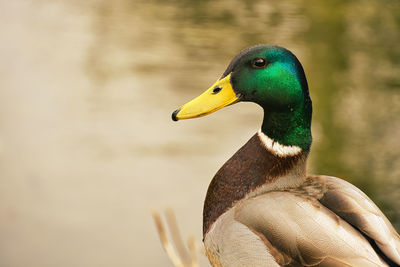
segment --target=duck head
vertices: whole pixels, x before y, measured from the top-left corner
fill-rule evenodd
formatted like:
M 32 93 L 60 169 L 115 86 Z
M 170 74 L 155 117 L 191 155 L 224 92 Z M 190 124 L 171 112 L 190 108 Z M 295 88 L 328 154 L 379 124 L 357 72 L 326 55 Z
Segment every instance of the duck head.
M 221 78 L 202 94 L 173 112 L 172 117 L 174 121 L 204 116 L 224 107 L 242 101 L 247 101 L 259 104 L 264 109 L 264 117 L 261 131 L 275 142 L 288 146 L 297 146 L 308 152 L 312 143 L 311 127 L 312 106 L 307 83 L 303 68 L 294 54 L 282 47 L 266 45 L 257 45 L 243 50 L 231 61 Z

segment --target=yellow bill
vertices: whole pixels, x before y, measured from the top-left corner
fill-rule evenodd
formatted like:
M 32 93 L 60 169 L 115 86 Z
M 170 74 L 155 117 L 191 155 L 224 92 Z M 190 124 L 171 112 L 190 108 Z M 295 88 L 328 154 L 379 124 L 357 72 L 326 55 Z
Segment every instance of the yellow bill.
M 183 119 L 195 118 L 207 115 L 216 111 L 226 106 L 234 103 L 238 101 L 239 99 L 234 91 L 230 82 L 230 78 L 231 74 L 230 74 L 215 83 L 207 90 L 199 96 L 191 101 L 185 104 L 174 112 L 173 111 L 172 118 L 175 121 Z

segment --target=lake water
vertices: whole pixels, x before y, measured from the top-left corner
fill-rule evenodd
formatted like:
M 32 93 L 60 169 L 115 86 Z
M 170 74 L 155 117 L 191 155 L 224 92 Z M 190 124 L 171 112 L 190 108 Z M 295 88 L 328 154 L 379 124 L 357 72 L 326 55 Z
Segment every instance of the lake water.
M 206 89 L 220 76 L 233 56 L 247 46 L 262 43 L 277 44 L 292 50 L 302 62 L 308 79 L 314 109 L 313 124 L 314 141 L 309 162 L 309 172 L 341 177 L 357 185 L 378 204 L 399 230 L 400 226 L 400 43 L 400 2 L 395 0 L 311 1 L 300 0 L 270 1 L 153 1 L 103 0 L 81 1 L 17 0 L 0 3 L 0 53 L 2 60 L 0 70 L 0 266 L 171 266 L 160 244 L 151 215 L 151 209 L 174 208 L 184 238 L 192 234 L 201 242 L 202 206 L 208 184 L 219 167 L 260 128 L 262 113 L 258 106 L 248 103 L 237 104 L 204 118 L 174 123 L 171 119 L 171 112 Z M 201 266 L 208 266 L 205 257 L 200 257 Z

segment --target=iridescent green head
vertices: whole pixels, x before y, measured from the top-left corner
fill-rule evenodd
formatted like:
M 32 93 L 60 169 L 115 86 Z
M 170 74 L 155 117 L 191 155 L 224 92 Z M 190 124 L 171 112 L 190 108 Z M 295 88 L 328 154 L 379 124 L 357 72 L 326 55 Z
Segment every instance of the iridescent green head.
M 289 51 L 281 47 L 266 45 L 259 45 L 244 49 L 233 59 L 220 79 L 202 95 L 181 107 L 172 114 L 174 120 L 204 116 L 225 106 L 240 101 L 248 101 L 258 103 L 264 110 L 264 118 L 262 128 L 262 132 L 275 141 L 283 145 L 294 145 L 308 151 L 312 143 L 311 128 L 312 104 L 309 96 L 308 87 L 303 68 L 297 58 Z

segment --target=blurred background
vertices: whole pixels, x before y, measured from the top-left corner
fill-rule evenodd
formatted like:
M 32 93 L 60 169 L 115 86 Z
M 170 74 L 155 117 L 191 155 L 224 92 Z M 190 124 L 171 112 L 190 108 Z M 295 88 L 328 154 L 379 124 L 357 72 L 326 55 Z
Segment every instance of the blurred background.
M 174 208 L 184 239 L 192 233 L 201 242 L 202 207 L 208 184 L 218 168 L 261 127 L 262 109 L 252 103 L 241 103 L 224 109 L 204 118 L 175 123 L 171 119 L 171 112 L 206 89 L 219 78 L 232 57 L 245 47 L 260 43 L 277 44 L 292 50 L 303 64 L 308 79 L 314 106 L 313 127 L 314 142 L 309 163 L 309 172 L 341 177 L 355 184 L 370 196 L 400 231 L 400 2 L 396 0 L 326 0 L 243 1 L 235 0 L 208 1 L 66 0 L 18 0 L 0 2 L 0 266 L 172 266 L 162 248 L 151 215 L 151 209 Z M 207 259 L 201 256 L 201 266 L 207 266 Z

